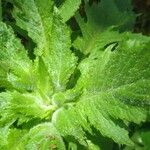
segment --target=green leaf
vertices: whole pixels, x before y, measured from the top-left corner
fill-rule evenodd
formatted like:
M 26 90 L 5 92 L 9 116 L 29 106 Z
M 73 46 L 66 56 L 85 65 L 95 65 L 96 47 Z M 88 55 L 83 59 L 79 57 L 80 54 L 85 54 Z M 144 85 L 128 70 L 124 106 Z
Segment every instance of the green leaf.
M 18 149 L 20 150 L 29 149 L 33 150 L 38 149 L 44 150 L 55 149 L 65 150 L 65 146 L 63 141 L 60 135 L 54 126 L 50 123 L 44 123 L 33 127 L 33 128 L 30 129 L 30 131 L 15 129 L 10 129 L 7 136 L 7 143 L 6 143 L 2 146 L 1 147 L 2 150 L 14 150 Z M 0 141 L 0 144 L 2 144 L 2 141 Z M 3 135 L 3 139 L 5 139 L 4 137 Z M 1 134 L 2 136 L 2 131 Z M 4 133 L 4 130 L 3 131 Z
M 113 43 L 108 45 L 105 51 L 94 51 L 87 59 L 83 60 L 79 67 L 80 70 L 82 74 L 80 79 L 79 80 L 78 85 L 85 86 L 88 91 L 90 91 L 90 90 L 94 92 L 99 91 L 105 91 L 110 89 L 114 89 L 125 86 L 132 86 L 137 82 L 141 82 L 148 81 L 150 73 L 149 68 L 149 59 L 148 59 L 150 55 L 148 48 L 150 43 L 150 38 L 145 36 L 135 34 L 125 33 L 123 34 L 122 35 L 122 40 L 119 42 Z M 148 85 L 144 85 L 147 86 L 148 88 Z
M 103 149 L 112 148 L 112 143 L 122 144 L 133 147 L 136 146 L 129 137 L 129 127 L 130 123 L 140 124 L 149 120 L 150 116 L 150 72 L 149 68 L 150 60 L 150 54 L 149 50 L 150 44 L 150 38 L 142 35 L 127 33 L 128 32 L 120 33 L 131 28 L 134 19 L 134 15 L 131 11 L 130 0 L 125 1 L 113 0 L 102 0 L 100 4 L 89 6 L 89 1 L 85 1 L 85 9 L 87 17 L 87 22 L 83 21 L 79 15 L 76 15 L 83 37 L 78 37 L 74 43 L 74 47 L 87 55 L 83 60 L 79 61 L 72 51 L 71 31 L 65 22 L 72 16 L 77 9 L 80 3 L 79 1 L 73 2 L 66 0 L 58 9 L 53 5 L 53 1 L 31 0 L 30 2 L 26 0 L 13 0 L 13 16 L 16 21 L 16 27 L 14 31 L 21 30 L 28 33 L 29 39 L 31 38 L 36 45 L 34 50 L 35 56 L 34 60 L 29 59 L 28 54 L 20 40 L 14 34 L 13 29 L 4 23 L 0 23 L 0 86 L 5 89 L 0 94 L 0 149 L 10 149 L 11 144 L 13 149 L 55 149 Z M 104 146 L 108 141 L 109 145 Z M 78 77 L 76 71 L 78 71 Z
M 74 55 L 71 53 L 70 48 L 71 47 L 70 32 L 68 28 L 62 21 L 59 13 L 57 9 L 55 8 L 53 12 L 52 2 L 49 0 L 48 3 L 39 0 L 30 2 L 26 1 L 16 1 L 18 0 L 14 1 L 15 7 L 14 12 L 14 16 L 16 20 L 18 26 L 29 32 L 28 33 L 29 35 L 37 45 L 36 51 L 37 55 L 42 55 L 43 53 L 43 59 L 45 64 L 48 69 L 49 74 L 53 85 L 54 90 L 58 91 L 60 90 L 64 90 L 70 76 L 73 72 L 75 68 L 76 63 L 76 59 Z
M 69 110 L 68 110 L 64 108 L 61 108 L 56 111 L 53 115 L 52 118 L 52 122 L 56 127 L 58 131 L 59 131 L 61 135 L 65 137 L 69 136 L 75 138 L 75 140 L 82 144 L 82 145 L 87 146 L 86 139 L 87 139 L 85 134 L 82 128 L 81 124 L 83 124 L 83 120 L 80 119 L 82 118 L 78 118 L 79 116 L 80 115 L 76 116 L 76 113 L 72 110 L 75 108 L 71 107 L 70 108 Z M 85 129 L 87 129 L 89 125 L 85 127 L 87 128 Z M 80 123 L 78 122 L 81 121 Z
M 51 50 L 49 54 L 50 55 L 45 56 L 45 61 L 47 65 L 48 63 L 48 70 L 54 86 L 54 89 L 57 91 L 61 91 L 65 90 L 66 86 L 67 83 L 76 66 L 77 59 L 71 51 L 70 49 L 71 45 L 70 32 L 67 26 L 63 23 L 62 22 L 56 9 L 55 12 L 55 17 L 53 21 L 52 31 L 51 33 L 53 38 L 51 40 Z
M 0 64 L 0 88 L 9 87 L 10 87 L 9 81 L 8 83 L 6 76 L 7 76 L 7 71 L 5 70 L 5 66 L 2 64 Z
M 77 139 L 82 139 L 81 143 L 84 144 L 85 134 L 84 130 L 86 130 L 92 134 L 90 126 L 94 126 L 98 130 L 100 131 L 102 135 L 111 138 L 118 143 L 123 144 L 129 145 L 133 145 L 133 142 L 129 139 L 128 134 L 127 127 L 127 123 L 132 122 L 139 124 L 147 120 L 150 112 L 150 72 L 149 68 L 150 60 L 149 62 L 150 55 L 149 48 L 150 42 L 150 38 L 141 35 L 126 33 L 124 33 L 121 41 L 117 43 L 117 48 L 114 44 L 110 44 L 104 51 L 97 51 L 92 52 L 90 56 L 82 61 L 79 67 L 81 75 L 76 86 L 77 89 L 83 90 L 83 94 L 77 103 L 68 108 L 65 107 L 63 110 L 59 111 L 54 115 L 53 121 L 63 135 L 68 135 L 72 134 Z
M 2 128 L 0 128 L 0 148 L 5 145 L 6 145 L 8 141 L 7 142 L 9 128 L 10 127 L 6 126 Z
M 133 147 L 125 147 L 125 150 L 130 150 L 134 149 L 139 150 L 149 150 L 150 148 L 150 143 L 149 139 L 150 135 L 150 130 L 148 130 L 145 128 L 144 130 L 144 128 L 141 130 L 137 130 L 132 137 L 133 141 L 135 142 L 135 146 Z
M 83 97 L 81 98 L 81 102 L 77 103 L 75 108 L 70 108 L 69 110 L 65 109 L 61 111 L 60 111 L 53 115 L 53 122 L 59 131 L 63 136 L 67 136 L 71 135 L 75 137 L 75 139 L 81 143 L 81 144 L 86 146 L 86 140 L 88 140 L 86 136 L 85 131 L 91 132 L 90 133 L 91 135 L 94 134 L 91 130 L 90 126 L 93 126 L 100 131 L 103 136 L 106 136 L 111 138 L 118 143 L 122 144 L 131 145 L 133 144 L 131 140 L 130 140 L 128 136 L 128 132 L 124 129 L 119 126 L 120 125 L 115 124 L 104 110 L 99 107 L 100 104 L 95 101 L 97 100 L 92 101 L 93 99 L 91 98 L 94 98 L 89 96 L 91 95 L 88 95 L 89 99 L 88 100 Z
M 36 94 L 40 93 L 40 94 L 43 98 L 44 99 L 46 100 L 44 101 L 49 101 L 49 97 L 53 94 L 53 87 L 51 79 L 48 72 L 48 68 L 44 62 L 43 58 L 41 57 L 37 57 L 35 61 L 34 62 L 34 76 L 36 84 L 36 90 L 34 90 L 38 93 Z
M 61 5 L 59 9 L 60 11 L 61 16 L 62 16 L 64 22 L 68 21 L 75 13 L 79 8 L 80 3 L 81 5 L 81 0 L 75 0 L 77 1 L 71 0 L 65 0 L 65 2 Z
M 118 0 L 113 1 L 111 0 L 100 0 L 102 1 L 98 4 L 95 4 L 95 3 L 91 6 L 89 5 L 88 0 L 85 0 L 85 10 L 87 18 L 87 22 L 84 21 L 84 20 L 79 14 L 77 15 L 76 16 L 77 21 L 81 29 L 82 35 L 84 37 L 78 37 L 74 43 L 75 48 L 79 49 L 80 50 L 85 54 L 89 53 L 90 52 L 94 49 L 95 49 L 99 42 L 99 41 L 104 40 L 103 35 L 103 31 L 105 36 L 106 35 L 105 30 L 110 29 L 116 28 L 125 31 L 127 28 L 132 29 L 134 22 L 135 16 L 132 11 L 131 5 L 131 1 L 129 0 L 128 0 L 125 2 L 122 0 L 118 1 Z M 107 32 L 107 35 L 108 37 L 105 42 L 108 42 L 109 38 L 116 38 L 113 40 L 118 40 L 118 36 L 116 36 L 110 32 L 111 33 Z M 120 4 L 122 4 L 122 6 L 124 6 L 121 10 L 120 8 Z
M 23 146 L 23 136 L 25 135 L 26 131 L 26 130 L 13 129 L 9 129 L 9 132 L 7 133 L 8 135 L 6 141 L 7 139 L 7 143 L 4 145 L 0 147 L 1 149 L 2 150 L 17 150 L 15 149 L 23 150 L 24 149 Z M 4 136 L 3 139 L 5 139 Z M 1 141 L 0 143 L 1 145 Z
M 145 132 L 147 131 L 139 133 L 141 134 L 141 137 L 144 144 L 146 150 L 150 149 L 150 143 L 149 139 L 150 135 L 150 131 Z
M 28 32 L 29 37 L 37 44 L 37 48 L 35 53 L 38 55 L 42 55 L 44 51 L 49 51 L 51 35 L 51 26 L 53 18 L 52 15 L 53 6 L 53 2 L 50 0 L 43 0 L 45 1 L 38 0 L 34 1 L 34 0 L 29 1 L 27 0 L 15 0 L 13 1 L 14 5 L 14 10 L 13 15 L 16 20 L 16 23 L 19 27 Z
M 48 102 L 44 101 L 40 95 L 28 94 L 22 94 L 18 92 L 6 92 L 8 93 L 2 92 L 4 93 L 0 93 L 0 100 L 1 114 L 1 125 L 6 125 L 7 121 L 10 124 L 13 120 L 13 122 L 17 120 L 19 125 L 25 122 L 27 122 L 35 118 L 41 119 L 50 119 L 53 112 L 57 108 L 55 105 L 51 105 Z
M 63 141 L 59 133 L 55 127 L 50 123 L 42 123 L 44 124 L 40 124 L 32 128 L 29 132 L 25 137 L 24 148 L 27 149 L 33 150 L 37 149 L 44 150 L 55 149 L 64 150 L 66 149 Z
M 33 115 L 33 117 L 45 118 L 50 117 L 52 112 L 56 109 L 55 106 L 51 106 L 51 105 L 43 101 L 43 100 L 40 96 L 36 95 L 35 96 L 30 94 L 22 94 L 14 92 L 15 93 L 12 93 L 13 98 L 11 103 L 13 104 L 9 105 L 13 108 L 11 108 L 16 114 L 19 113 L 17 114 L 22 114 L 24 116 L 28 116 L 30 120 L 31 119 Z
M 15 88 L 22 91 L 26 90 L 30 90 L 31 86 L 32 88 L 33 80 L 31 75 L 32 69 L 32 63 L 27 56 L 27 53 L 23 46 L 21 44 L 20 40 L 19 40 L 15 37 L 14 33 L 11 28 L 6 26 L 4 23 L 0 22 L 0 27 L 1 25 L 0 32 L 0 50 L 1 48 L 0 55 L 0 72 L 2 73 L 0 76 L 0 82 L 2 85 L 0 86 L 3 86 L 7 88 L 7 84 L 8 85 L 8 89 L 10 87 L 8 84 L 10 84 Z

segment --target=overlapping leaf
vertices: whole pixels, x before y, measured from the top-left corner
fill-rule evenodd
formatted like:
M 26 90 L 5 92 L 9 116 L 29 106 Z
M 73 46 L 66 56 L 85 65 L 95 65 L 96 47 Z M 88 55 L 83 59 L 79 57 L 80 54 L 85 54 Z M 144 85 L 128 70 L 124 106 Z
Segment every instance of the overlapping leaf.
M 8 27 L 3 23 L 1 23 L 0 34 L 0 47 L 1 49 L 0 54 L 1 68 L 0 66 L 1 77 L 0 75 L 1 86 L 10 91 L 0 93 L 0 109 L 1 107 L 0 126 L 2 132 L 6 126 L 7 128 L 3 141 L 3 143 L 7 145 L 6 141 L 7 141 L 9 133 L 9 128 L 16 122 L 18 126 L 32 122 L 36 123 L 46 119 L 50 119 L 53 112 L 57 108 L 56 104 L 52 103 L 52 95 L 54 91 L 60 91 L 64 90 L 67 83 L 76 66 L 76 60 L 75 56 L 71 53 L 70 49 L 71 43 L 70 38 L 70 34 L 69 30 L 66 25 L 62 23 L 56 8 L 55 9 L 50 18 L 53 20 L 52 24 L 49 24 L 49 19 L 39 20 L 38 19 L 45 18 L 47 14 L 44 14 L 45 10 L 45 6 L 43 2 L 39 1 L 33 1 L 29 3 L 26 1 L 14 1 L 13 4 L 15 5 L 14 12 L 14 16 L 17 21 L 17 25 L 28 32 L 29 35 L 34 41 L 37 45 L 36 50 L 36 57 L 34 61 L 30 60 L 27 55 L 27 52 L 21 43 L 16 37 L 14 33 L 10 27 Z M 52 5 L 47 5 L 47 9 L 46 13 L 50 14 L 48 10 L 53 9 Z M 39 21 L 43 26 L 33 26 Z M 35 14 L 35 18 L 33 18 L 33 14 Z M 44 20 L 44 26 L 42 23 Z M 46 41 L 39 40 L 42 39 Z M 20 15 L 22 16 L 20 19 Z
M 131 1 L 129 0 L 125 1 L 121 0 L 122 1 L 102 0 L 99 4 L 95 4 L 95 3 L 91 6 L 89 5 L 88 0 L 85 0 L 85 10 L 87 18 L 87 22 L 86 23 L 82 17 L 78 14 L 76 17 L 78 23 L 81 29 L 82 35 L 84 37 L 78 37 L 76 41 L 74 43 L 75 48 L 79 49 L 80 50 L 85 54 L 87 54 L 98 47 L 104 46 L 99 44 L 103 41 L 103 44 L 108 44 L 109 39 L 112 43 L 113 42 L 119 39 L 117 35 L 107 31 L 105 31 L 109 29 L 116 28 L 122 30 L 124 30 L 131 29 L 133 25 L 135 16 L 134 15 L 132 11 L 131 5 Z
M 132 147 L 127 146 L 126 145 L 125 150 L 137 149 L 144 150 L 149 150 L 150 146 L 149 138 L 150 134 L 150 130 L 147 128 L 143 129 L 145 128 L 138 130 L 134 133 L 132 137 L 131 136 L 132 139 L 135 143 L 136 144 Z
M 1 28 L 0 29 L 0 49 L 1 47 L 0 56 L 0 68 L 2 74 L 0 76 L 0 82 L 3 83 L 1 86 L 6 86 L 9 84 L 5 84 L 9 81 L 13 86 L 15 88 L 19 90 L 30 90 L 31 87 L 32 89 L 32 82 L 33 82 L 31 74 L 32 70 L 32 63 L 27 56 L 27 53 L 23 46 L 21 44 L 20 40 L 16 39 L 16 38 L 11 28 L 7 28 L 7 27 L 4 23 L 0 23 Z M 7 78 L 7 82 L 6 80 Z
M 18 25 L 25 30 L 28 31 L 29 36 L 32 38 L 37 45 L 37 55 L 39 55 L 43 54 L 46 65 L 49 69 L 48 69 L 52 82 L 54 86 L 54 89 L 59 90 L 64 89 L 67 82 L 75 67 L 76 62 L 76 58 L 72 53 L 71 55 L 70 46 L 71 46 L 70 35 L 69 30 L 66 25 L 63 24 L 60 17 L 58 17 L 59 15 L 58 10 L 55 8 L 53 12 L 52 2 L 49 0 L 47 5 L 47 1 L 45 2 L 39 0 L 30 2 L 26 0 L 27 1 L 13 1 L 15 2 L 14 17 L 15 17 L 17 21 L 17 25 Z
M 1 146 L 1 149 L 4 150 L 9 149 L 13 150 L 20 149 L 18 150 L 29 149 L 33 150 L 36 149 L 44 149 L 42 150 L 56 149 L 65 150 L 65 146 L 63 141 L 57 130 L 55 128 L 51 123 L 44 123 L 33 127 L 28 133 L 27 130 L 14 129 L 10 129 L 9 133 L 8 134 L 8 141 L 7 146 Z
M 150 109 L 150 71 L 149 66 L 150 62 L 149 60 L 150 56 L 149 47 L 150 42 L 150 38 L 141 35 L 137 35 L 126 33 L 122 35 L 123 40 L 118 43 L 118 45 L 114 51 L 112 51 L 114 44 L 108 46 L 105 51 L 101 51 L 101 50 L 93 52 L 90 56 L 81 63 L 79 67 L 81 72 L 81 76 L 77 84 L 76 88 L 82 89 L 84 90 L 84 94 L 72 109 L 64 109 L 56 113 L 58 114 L 54 117 L 54 121 L 60 130 L 64 135 L 68 134 L 72 134 L 78 139 L 82 139 L 84 142 L 85 137 L 85 133 L 82 127 L 90 132 L 91 132 L 90 126 L 93 126 L 100 131 L 102 135 L 106 136 L 111 138 L 118 143 L 132 145 L 132 143 L 128 136 L 127 127 L 124 123 L 127 122 L 133 122 L 138 124 L 147 120 L 149 115 Z M 70 131 L 65 128 L 61 128 L 65 123 L 67 128 L 71 124 Z M 118 120 L 123 120 L 123 122 L 118 124 Z M 68 114 L 67 116 L 64 114 Z
M 13 0 L 14 6 L 14 11 L 13 15 L 16 20 L 17 25 L 23 29 L 28 32 L 29 37 L 31 37 L 33 41 L 37 44 L 37 49 L 35 53 L 38 55 L 42 55 L 44 51 L 46 53 L 47 53 L 49 49 L 50 44 L 49 44 L 51 36 L 51 26 L 53 18 L 52 16 L 53 10 L 52 11 L 53 7 L 52 6 L 53 4 L 51 0 L 43 0 L 45 1 L 37 0 L 30 0 L 32 1 L 24 0 L 15 0 L 14 2 Z
M 42 150 L 54 149 L 65 150 L 65 146 L 63 141 L 60 135 L 55 127 L 50 123 L 42 123 L 44 124 L 40 124 L 31 129 L 27 135 L 26 134 L 24 145 L 25 148 L 28 149 L 34 150 L 35 149 L 44 149 Z
M 65 0 L 65 1 L 62 5 L 61 7 L 60 5 L 59 11 L 60 9 L 60 13 L 62 17 L 64 22 L 69 20 L 75 13 L 79 8 L 80 3 L 81 5 L 81 0 L 75 0 L 77 1 L 71 0 Z
M 18 148 L 19 149 L 66 149 L 65 144 L 69 147 L 76 149 L 80 146 L 86 149 L 100 149 L 99 144 L 99 140 L 97 143 L 87 135 L 95 137 L 95 134 L 112 139 L 119 144 L 123 144 L 133 146 L 133 141 L 129 138 L 128 125 L 132 122 L 139 124 L 146 121 L 150 118 L 150 71 L 149 67 L 150 61 L 150 54 L 149 50 L 150 42 L 150 38 L 142 35 L 127 33 L 120 33 L 113 28 L 123 31 L 133 23 L 134 17 L 130 10 L 130 0 L 126 1 L 121 1 L 102 0 L 100 4 L 89 6 L 87 1 L 85 1 L 85 8 L 87 16 L 87 24 L 78 16 L 76 16 L 84 38 L 78 38 L 74 44 L 75 47 L 85 54 L 91 53 L 77 65 L 80 75 L 77 79 L 75 86 L 69 89 L 68 83 L 70 78 L 74 73 L 77 63 L 77 59 L 70 49 L 71 45 L 70 35 L 70 31 L 64 22 L 70 18 L 78 7 L 80 2 L 73 3 L 69 9 L 70 1 L 66 0 L 60 8 L 60 13 L 51 0 L 46 1 L 38 0 L 14 0 L 12 4 L 14 5 L 13 15 L 16 20 L 16 25 L 28 32 L 28 36 L 36 43 L 35 54 L 36 57 L 33 61 L 28 58 L 27 52 L 10 27 L 7 27 L 5 23 L 0 23 L 0 86 L 4 88 L 4 91 L 0 93 L 0 149 L 10 149 L 10 145 L 12 144 L 12 149 Z M 127 6 L 122 8 L 122 2 Z M 64 137 L 66 143 L 62 142 Z M 97 130 L 96 134 L 93 130 Z M 16 144 L 12 143 L 13 140 Z

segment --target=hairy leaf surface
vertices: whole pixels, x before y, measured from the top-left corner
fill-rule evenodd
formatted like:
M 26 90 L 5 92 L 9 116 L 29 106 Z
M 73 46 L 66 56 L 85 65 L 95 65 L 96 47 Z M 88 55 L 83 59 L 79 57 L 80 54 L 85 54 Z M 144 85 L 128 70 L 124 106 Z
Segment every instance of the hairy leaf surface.
M 88 0 L 85 0 L 85 10 L 86 16 L 83 20 L 80 15 L 76 13 L 76 20 L 79 25 L 82 36 L 73 37 L 72 32 L 68 25 L 68 21 L 79 7 L 81 1 L 71 1 L 65 0 L 59 8 L 56 8 L 55 1 L 49 0 L 16 0 L 10 1 L 13 7 L 12 15 L 17 27 L 13 32 L 14 26 L 10 27 L 7 22 L 0 22 L 0 149 L 5 150 L 25 150 L 23 149 L 40 150 L 56 149 L 61 150 L 70 149 L 75 150 L 79 149 L 84 150 L 88 150 L 113 149 L 114 142 L 126 148 L 132 148 L 136 147 L 136 141 L 131 136 L 130 128 L 132 125 L 137 126 L 149 121 L 150 117 L 150 37 L 139 34 L 135 34 L 125 31 L 130 29 L 134 21 L 134 16 L 130 2 L 130 0 L 125 1 L 121 0 L 101 0 L 99 4 L 94 3 L 90 6 Z M 28 49 L 25 43 L 26 38 L 36 45 L 33 49 L 35 58 L 30 58 Z M 16 30 L 21 30 L 29 35 L 26 37 Z M 83 54 L 83 59 L 75 52 L 78 50 Z M 141 136 L 145 142 L 145 132 Z
M 134 21 L 135 16 L 134 15 L 132 11 L 131 2 L 130 0 L 125 1 L 121 0 L 120 1 L 104 0 L 97 4 L 95 3 L 91 6 L 89 5 L 88 0 L 85 0 L 85 8 L 87 19 L 87 23 L 78 13 L 76 16 L 77 21 L 81 29 L 83 37 L 78 37 L 74 44 L 75 47 L 85 54 L 86 54 L 90 52 L 99 46 L 100 48 L 102 40 L 106 44 L 108 44 L 108 40 L 113 41 L 111 42 L 118 40 L 119 36 L 110 32 L 106 32 L 104 31 L 108 29 L 111 30 L 116 28 L 122 30 L 127 30 L 132 28 Z M 105 35 L 107 39 L 105 40 Z

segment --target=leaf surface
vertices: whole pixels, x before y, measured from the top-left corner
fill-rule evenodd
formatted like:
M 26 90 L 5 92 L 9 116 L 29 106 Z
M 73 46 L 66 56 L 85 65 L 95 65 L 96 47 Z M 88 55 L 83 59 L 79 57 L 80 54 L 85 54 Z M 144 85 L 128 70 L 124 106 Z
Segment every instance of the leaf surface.
M 81 0 L 75 0 L 77 1 L 71 0 L 65 0 L 65 2 L 61 5 L 59 9 L 60 11 L 60 13 L 62 17 L 64 22 L 68 21 L 75 13 L 79 8 L 80 3 L 81 5 Z
M 74 133 L 74 136 L 78 139 L 80 134 L 84 142 L 85 134 L 84 129 L 91 133 L 92 133 L 90 126 L 93 126 L 100 131 L 102 135 L 111 138 L 121 144 L 132 145 L 132 141 L 129 139 L 128 134 L 126 123 L 133 122 L 139 124 L 147 120 L 149 115 L 150 109 L 150 78 L 149 59 L 150 55 L 149 48 L 150 41 L 149 37 L 145 37 L 141 35 L 137 35 L 126 33 L 122 34 L 123 40 L 119 42 L 117 47 L 112 51 L 114 44 L 109 45 L 104 51 L 97 51 L 93 52 L 90 56 L 82 61 L 79 67 L 80 68 L 81 76 L 78 81 L 76 88 L 82 90 L 83 90 L 83 95 L 80 97 L 78 102 L 70 109 L 64 108 L 60 113 L 58 112 L 54 118 L 54 122 L 58 128 L 62 127 L 64 123 L 72 126 L 71 131 L 66 129 L 66 126 L 60 130 L 64 135 Z M 64 114 L 68 114 L 66 120 Z M 72 122 L 66 121 L 68 120 Z M 72 131 L 74 128 L 74 132 Z
M 84 37 L 78 37 L 74 43 L 75 48 L 79 49 L 80 50 L 85 54 L 86 54 L 90 53 L 93 49 L 97 48 L 97 45 L 100 46 L 100 44 L 98 45 L 97 43 L 101 42 L 102 39 L 106 44 L 108 44 L 108 40 L 112 39 L 113 40 L 118 40 L 119 38 L 114 34 L 110 32 L 105 32 L 107 29 L 111 30 L 116 28 L 124 31 L 125 30 L 131 29 L 134 23 L 135 16 L 132 11 L 131 5 L 131 1 L 129 0 L 125 2 L 122 0 L 121 1 L 103 0 L 100 3 L 96 4 L 95 3 L 91 6 L 89 5 L 88 0 L 85 0 L 85 10 L 87 18 L 87 22 L 78 14 L 76 15 L 76 19 L 81 29 L 82 35 Z M 103 35 L 105 38 L 105 34 L 107 38 L 108 37 L 106 41 L 104 41 Z M 125 6 L 121 9 L 120 6 Z M 104 35 L 103 34 L 104 31 Z
M 35 53 L 38 55 L 42 55 L 44 52 L 47 53 L 49 51 L 51 34 L 51 26 L 53 18 L 52 16 L 53 10 L 53 2 L 50 0 L 46 1 L 48 0 L 40 1 L 42 0 L 30 0 L 32 1 L 24 0 L 15 0 L 14 2 L 13 0 L 14 6 L 14 10 L 13 15 L 16 20 L 17 25 L 24 30 L 28 32 L 29 37 L 37 44 L 37 48 Z

